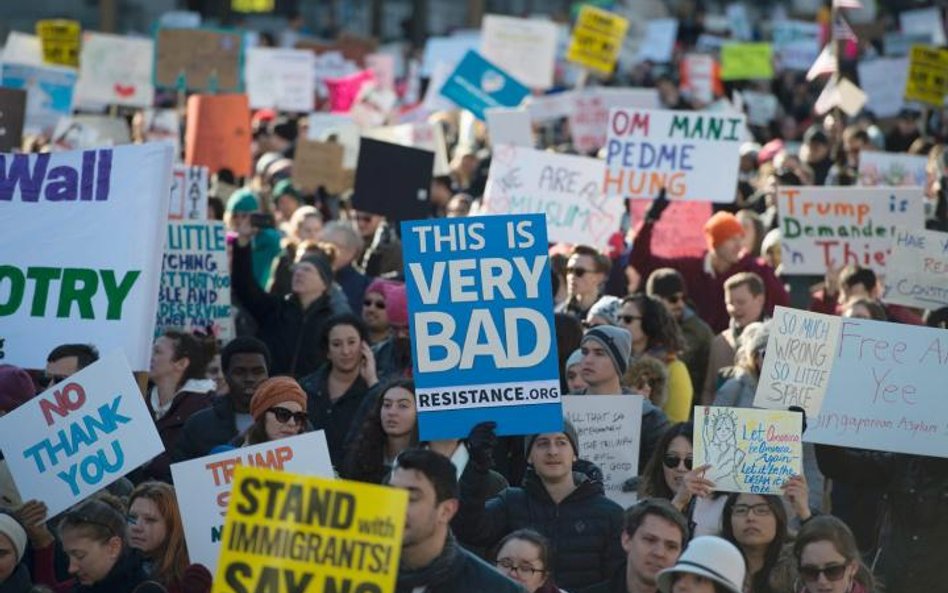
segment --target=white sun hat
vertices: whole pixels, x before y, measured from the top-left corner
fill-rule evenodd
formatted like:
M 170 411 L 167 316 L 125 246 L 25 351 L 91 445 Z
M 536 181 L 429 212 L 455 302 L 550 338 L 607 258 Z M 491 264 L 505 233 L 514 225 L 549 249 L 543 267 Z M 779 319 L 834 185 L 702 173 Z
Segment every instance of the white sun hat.
M 676 573 L 689 573 L 701 576 L 716 582 L 732 593 L 742 593 L 742 586 L 745 575 L 745 562 L 741 553 L 733 544 L 721 538 L 713 536 L 700 536 L 692 540 L 675 565 L 658 573 L 658 586 L 661 593 L 670 593 L 672 585 L 673 577 Z

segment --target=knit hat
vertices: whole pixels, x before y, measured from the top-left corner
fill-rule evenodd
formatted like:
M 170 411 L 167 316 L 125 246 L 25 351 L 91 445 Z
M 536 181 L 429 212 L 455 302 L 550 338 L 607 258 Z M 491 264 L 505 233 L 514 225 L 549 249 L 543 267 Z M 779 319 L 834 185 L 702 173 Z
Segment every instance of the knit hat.
M 578 435 L 576 429 L 568 419 L 564 418 L 563 421 L 563 430 L 561 431 L 567 438 L 570 442 L 577 458 L 579 457 L 579 446 Z M 535 441 L 541 434 L 550 434 L 548 433 L 541 433 L 527 436 L 525 452 L 528 457 Z
M 305 413 L 307 406 L 307 396 L 296 380 L 285 376 L 271 377 L 259 385 L 250 402 L 250 413 L 254 420 L 258 420 L 272 407 L 284 402 L 292 401 L 300 405 Z
M 671 592 L 673 578 L 676 573 L 689 573 L 703 577 L 721 585 L 724 589 L 733 593 L 741 593 L 746 571 L 744 559 L 738 548 L 725 539 L 714 536 L 700 536 L 693 539 L 674 566 L 659 572 L 657 579 L 659 591 L 665 593 Z
M 302 201 L 299 191 L 294 186 L 290 179 L 283 179 L 275 184 L 272 194 L 274 200 L 286 195 L 293 197 L 298 202 Z
M 671 297 L 677 294 L 686 292 L 684 281 L 681 275 L 675 270 L 671 268 L 659 268 L 651 273 L 648 278 L 646 285 L 646 293 L 650 296 L 656 296 L 666 298 Z
M 307 263 L 315 267 L 327 288 L 333 283 L 333 275 L 332 266 L 327 258 L 317 251 L 308 253 L 300 259 L 298 263 Z
M 713 249 L 734 237 L 744 235 L 744 229 L 737 217 L 729 212 L 721 211 L 713 215 L 704 225 L 704 230 L 709 249 Z
M 624 328 L 612 326 L 598 326 L 587 331 L 582 338 L 581 344 L 591 340 L 595 341 L 602 345 L 611 358 L 619 376 L 624 376 L 628 368 L 629 360 L 631 355 L 632 337 L 630 332 Z
M 587 313 L 586 320 L 591 322 L 594 317 L 599 317 L 605 320 L 610 325 L 618 325 L 618 316 L 621 304 L 621 300 L 614 296 L 608 295 L 602 297 L 591 306 Z
M 3 363 L 0 367 L 0 411 L 8 413 L 35 396 L 35 386 L 30 376 L 24 369 Z
M 226 211 L 230 213 L 251 213 L 259 211 L 259 202 L 253 191 L 248 188 L 240 188 L 233 192 L 227 202 Z
M 27 543 L 27 535 L 24 529 L 16 519 L 5 513 L 0 513 L 0 535 L 6 536 L 12 543 L 16 557 L 16 564 L 21 561 L 25 552 Z
M 408 317 L 407 294 L 405 285 L 400 283 L 391 283 L 385 294 L 387 316 L 390 326 L 401 328 L 408 326 Z
M 581 363 L 583 355 L 581 349 L 577 349 L 572 352 L 566 361 L 564 368 L 568 370 L 571 367 Z

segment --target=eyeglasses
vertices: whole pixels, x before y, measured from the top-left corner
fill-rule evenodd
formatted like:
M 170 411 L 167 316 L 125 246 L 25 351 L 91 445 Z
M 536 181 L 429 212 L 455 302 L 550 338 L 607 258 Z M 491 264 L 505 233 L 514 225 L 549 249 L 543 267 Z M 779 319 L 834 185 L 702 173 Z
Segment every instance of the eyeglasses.
M 750 505 L 738 504 L 733 507 L 732 512 L 733 516 L 746 516 L 751 513 L 756 516 L 762 517 L 771 515 L 772 511 L 770 507 L 767 503 L 758 503 L 760 504 Z
M 363 303 L 364 307 L 374 307 L 380 310 L 385 310 L 386 306 L 385 302 L 382 300 L 377 300 L 379 301 L 369 299 L 365 299 Z
M 636 320 L 642 320 L 643 318 L 642 316 L 632 315 L 619 315 L 617 318 L 626 324 L 630 324 Z
M 282 424 L 287 424 L 292 419 L 298 425 L 303 425 L 307 419 L 307 414 L 304 412 L 293 412 L 285 408 L 277 406 L 273 406 L 267 411 L 273 413 L 277 421 Z
M 589 270 L 579 267 L 568 267 L 566 271 L 568 275 L 573 275 L 578 278 L 582 278 L 585 274 L 589 273 L 593 273 L 593 271 Z
M 683 462 L 686 469 L 690 471 L 693 467 L 693 458 L 689 457 L 679 457 L 675 455 L 665 455 L 663 461 L 666 468 L 671 469 L 677 469 L 681 464 Z
M 536 574 L 542 574 L 546 572 L 545 570 L 535 568 L 529 565 L 518 565 L 507 559 L 503 559 L 496 562 L 497 567 L 511 573 L 518 573 L 527 576 L 532 576 Z
M 802 578 L 808 582 L 815 582 L 819 580 L 820 574 L 824 574 L 829 581 L 838 581 L 844 577 L 847 566 L 846 564 L 838 564 L 836 565 L 829 565 L 821 568 L 814 566 L 800 566 L 799 571 Z

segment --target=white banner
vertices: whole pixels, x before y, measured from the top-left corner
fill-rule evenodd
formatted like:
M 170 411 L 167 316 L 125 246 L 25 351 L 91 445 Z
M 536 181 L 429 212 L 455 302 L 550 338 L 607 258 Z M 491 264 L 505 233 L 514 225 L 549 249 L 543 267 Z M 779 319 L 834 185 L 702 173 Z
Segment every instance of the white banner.
M 57 345 L 77 342 L 94 344 L 101 351 L 124 350 L 134 371 L 148 371 L 151 352 L 172 171 L 172 146 L 166 142 L 77 152 L 0 155 L 0 177 L 6 180 L 0 187 L 0 236 L 7 248 L 0 250 L 0 347 L 4 362 L 32 369 L 44 369 L 47 355 Z
M 551 21 L 495 15 L 485 15 L 482 24 L 481 53 L 484 57 L 528 87 L 545 90 L 553 86 L 557 35 L 557 26 Z
M 276 48 L 248 48 L 246 54 L 244 69 L 245 82 L 251 109 L 271 108 L 283 111 L 308 112 L 312 111 L 315 101 L 316 75 L 316 57 L 311 50 Z
M 154 89 L 152 82 L 154 55 L 154 41 L 149 38 L 139 38 L 101 33 L 88 32 L 83 35 L 79 74 L 76 89 L 76 99 L 78 103 L 93 103 L 142 107 L 151 107 L 154 101 Z
M 885 278 L 886 289 L 883 298 L 886 302 L 933 310 L 948 306 L 948 233 L 911 229 L 898 228 L 894 237 L 889 269 Z

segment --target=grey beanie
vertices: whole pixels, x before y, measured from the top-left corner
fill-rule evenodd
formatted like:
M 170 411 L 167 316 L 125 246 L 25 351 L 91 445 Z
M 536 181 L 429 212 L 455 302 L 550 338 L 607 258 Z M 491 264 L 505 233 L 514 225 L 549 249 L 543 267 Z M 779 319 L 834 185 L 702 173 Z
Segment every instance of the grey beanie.
M 568 419 L 564 418 L 562 431 L 570 442 L 577 458 L 579 457 L 579 446 L 578 435 L 576 429 Z M 541 433 L 527 436 L 525 452 L 528 457 L 535 441 L 541 434 L 550 434 L 548 433 Z
M 598 326 L 587 331 L 584 335 L 581 343 L 593 340 L 602 345 L 612 360 L 619 376 L 622 377 L 627 371 L 631 354 L 632 338 L 631 333 L 623 328 L 611 326 Z
M 333 275 L 332 266 L 327 258 L 317 251 L 307 253 L 307 254 L 299 259 L 299 263 L 308 263 L 314 266 L 320 275 L 327 289 L 332 285 L 333 279 Z
M 600 317 L 606 320 L 609 325 L 618 325 L 618 316 L 621 304 L 621 300 L 614 296 L 608 295 L 602 297 L 595 302 L 587 312 L 586 321 L 591 321 L 593 317 Z
M 577 349 L 572 352 L 566 361 L 564 369 L 569 369 L 570 367 L 581 363 L 582 359 L 582 353 L 581 349 Z

